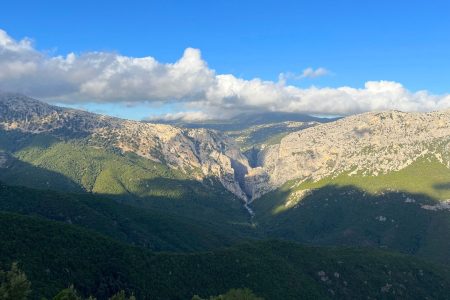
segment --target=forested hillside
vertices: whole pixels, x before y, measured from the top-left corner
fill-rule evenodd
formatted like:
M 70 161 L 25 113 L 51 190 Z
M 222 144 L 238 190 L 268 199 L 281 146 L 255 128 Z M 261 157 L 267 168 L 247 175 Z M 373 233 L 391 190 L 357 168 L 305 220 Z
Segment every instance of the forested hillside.
M 378 298 L 381 294 L 386 298 L 406 297 L 413 298 L 445 298 L 450 288 L 450 283 L 447 271 L 412 257 L 366 249 L 336 248 L 309 248 L 286 242 L 273 241 L 248 243 L 222 250 L 192 254 L 155 254 L 141 248 L 128 246 L 79 227 L 45 220 L 39 218 L 0 213 L 0 231 L 1 265 L 8 266 L 16 260 L 32 282 L 33 297 L 50 296 L 73 283 L 76 289 L 83 295 L 93 295 L 102 300 L 120 290 L 134 292 L 138 299 L 190 299 L 196 294 L 203 297 L 223 293 L 232 288 L 248 287 L 265 299 L 324 299 L 337 297 L 351 299 L 366 297 Z

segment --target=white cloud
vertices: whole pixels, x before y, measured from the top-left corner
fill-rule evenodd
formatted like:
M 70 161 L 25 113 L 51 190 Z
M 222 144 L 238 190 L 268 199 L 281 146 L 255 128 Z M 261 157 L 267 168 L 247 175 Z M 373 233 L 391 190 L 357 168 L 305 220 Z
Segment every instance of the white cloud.
M 376 110 L 430 111 L 450 107 L 450 95 L 433 95 L 426 91 L 412 92 L 403 87 L 400 83 L 385 81 L 368 81 L 363 88 L 342 87 L 336 88 L 300 88 L 286 84 L 286 74 L 281 74 L 279 82 L 265 81 L 257 78 L 250 80 L 241 79 L 229 74 L 218 74 L 207 66 L 198 49 L 187 48 L 180 59 L 174 63 L 167 64 L 158 62 L 154 57 L 133 58 L 110 52 L 89 52 L 78 55 L 73 53 L 63 56 L 52 56 L 37 50 L 29 39 L 15 40 L 0 29 L 0 89 L 10 91 L 19 92 L 51 102 L 82 103 L 92 102 L 103 103 L 121 102 L 130 104 L 148 102 L 168 103 L 173 102 L 182 103 L 183 111 L 165 116 L 169 118 L 179 118 L 194 120 L 204 119 L 208 117 L 225 118 L 241 112 L 256 111 L 281 111 L 336 115 L 343 115 Z M 325 68 L 307 68 L 297 77 L 312 78 L 325 75 L 329 73 Z
M 329 74 L 330 72 L 326 69 L 322 67 L 315 69 L 314 69 L 310 67 L 304 70 L 303 71 L 301 77 L 304 78 L 315 78 L 324 76 Z
M 331 74 L 331 72 L 325 68 L 321 67 L 314 69 L 310 67 L 309 67 L 305 69 L 304 69 L 301 74 L 297 74 L 292 72 L 287 72 L 279 74 L 279 82 L 285 84 L 286 84 L 287 80 L 300 80 L 305 79 L 307 78 L 312 79 L 325 76 Z

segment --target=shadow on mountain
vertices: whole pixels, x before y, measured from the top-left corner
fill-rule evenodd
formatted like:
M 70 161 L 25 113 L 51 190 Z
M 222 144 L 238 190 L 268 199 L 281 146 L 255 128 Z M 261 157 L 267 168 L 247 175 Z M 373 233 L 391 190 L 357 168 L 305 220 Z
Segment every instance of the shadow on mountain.
M 244 234 L 255 231 L 251 227 L 249 216 L 242 204 L 242 201 L 221 186 L 219 182 L 211 181 L 207 179 L 202 182 L 183 179 L 156 178 L 149 180 L 141 180 L 139 185 L 142 189 L 134 187 L 135 189 L 128 188 L 126 193 L 114 194 L 102 193 L 101 195 L 121 203 L 126 203 L 139 208 L 145 208 L 180 216 L 198 221 L 218 224 L 222 227 L 240 231 Z
M 46 194 L 53 195 L 49 190 L 67 193 L 78 193 L 77 195 L 56 198 L 70 202 L 67 198 L 91 199 L 94 203 L 98 203 L 94 196 L 132 206 L 137 208 L 124 208 L 124 210 L 140 210 L 148 213 L 148 218 L 153 218 L 155 222 L 145 222 L 155 225 L 149 229 L 136 228 L 136 233 L 125 225 L 129 223 L 133 224 L 136 214 L 131 212 L 130 222 L 110 224 L 111 230 L 106 227 L 106 220 L 100 221 L 104 216 L 99 215 L 99 222 L 92 217 L 90 222 L 81 219 L 85 213 L 96 215 L 98 211 L 93 210 L 85 203 L 79 207 L 69 203 L 65 203 L 56 210 L 62 215 L 51 214 L 44 216 L 59 221 L 83 225 L 118 239 L 141 245 L 145 245 L 155 250 L 175 250 L 204 249 L 216 245 L 227 245 L 234 237 L 238 238 L 249 235 L 253 230 L 250 226 L 248 215 L 242 205 L 241 201 L 229 192 L 223 189 L 218 182 L 210 181 L 200 182 L 193 180 L 158 177 L 146 180 L 126 176 L 122 178 L 112 175 L 102 184 L 97 193 L 92 194 L 80 183 L 75 181 L 60 173 L 22 161 L 7 152 L 0 151 L 0 181 L 11 186 L 24 186 L 40 190 L 43 199 Z M 167 225 L 177 219 L 183 219 L 179 224 L 186 224 L 185 230 L 181 230 L 182 225 Z M 113 219 L 121 217 L 120 209 L 116 209 L 116 216 L 109 216 Z M 179 239 L 183 235 L 187 237 L 191 236 L 192 241 Z M 95 157 L 97 163 L 106 158 L 100 156 Z M 73 207 L 74 214 L 63 208 Z M 153 236 L 148 237 L 144 232 L 153 232 Z M 123 231 L 116 226 L 126 226 Z M 169 216 L 160 222 L 161 216 Z M 200 229 L 204 230 L 206 234 L 200 234 Z M 196 237 L 192 237 L 195 232 L 199 233 Z M 157 228 L 162 233 L 154 232 Z M 36 148 L 36 140 L 32 144 Z M 49 147 L 49 142 L 43 148 Z M 186 230 L 192 232 L 187 235 Z M 174 243 L 178 239 L 181 243 Z M 81 211 L 78 215 L 75 211 Z M 71 164 L 66 167 L 70 168 Z
M 117 240 L 156 251 L 194 251 L 211 249 L 230 245 L 239 239 L 237 232 L 228 232 L 215 224 L 196 221 L 188 218 L 172 215 L 167 212 L 161 213 L 148 209 L 140 209 L 129 205 L 117 203 L 109 199 L 96 195 L 87 193 L 83 194 L 62 193 L 48 190 L 37 190 L 24 187 L 8 186 L 0 182 L 0 211 L 40 217 L 51 220 L 79 226 L 92 230 Z
M 66 142 L 50 135 L 42 134 L 24 134 L 18 130 L 4 131 L 0 130 L 0 180 L 10 185 L 19 185 L 42 189 L 47 189 L 66 192 L 93 192 L 120 202 L 134 205 L 143 208 L 150 208 L 194 219 L 207 220 L 215 219 L 217 223 L 232 224 L 249 224 L 249 217 L 240 200 L 223 188 L 221 184 L 209 178 L 201 182 L 187 178 L 186 174 L 182 174 L 163 165 L 152 162 L 136 155 L 117 153 L 112 149 L 107 149 L 91 147 L 82 139 L 74 141 Z M 245 167 L 235 162 L 234 166 L 237 170 L 237 176 L 243 178 L 246 171 Z M 18 157 L 31 163 L 20 160 L 7 153 L 13 153 Z
M 274 203 L 273 212 L 278 208 L 278 212 L 258 220 L 259 224 L 269 236 L 297 241 L 302 243 L 318 245 L 346 245 L 385 248 L 425 257 L 440 262 L 450 263 L 450 259 L 447 254 L 450 253 L 450 211 L 432 209 L 440 202 L 424 194 L 414 194 L 403 192 L 385 192 L 377 194 L 371 194 L 352 186 L 341 186 L 330 185 L 313 191 L 296 204 L 286 208 L 280 199 L 269 199 Z M 287 199 L 287 190 L 283 199 Z M 256 210 L 257 217 L 260 211 Z
M 41 133 L 39 134 L 25 133 L 19 130 L 0 130 L 0 150 L 11 152 L 15 152 L 23 149 L 32 145 L 34 147 L 47 148 L 61 140 L 49 134 Z
M 60 173 L 48 170 L 28 163 L 20 160 L 9 154 L 9 153 L 0 151 L 0 180 L 10 185 L 23 186 L 39 189 L 44 189 L 61 191 L 82 192 L 85 190 L 78 184 Z
M 102 197 L 112 199 L 120 203 L 124 203 L 141 208 L 145 208 L 199 221 L 206 221 L 233 227 L 249 227 L 249 220 L 248 215 L 242 205 L 241 201 L 229 192 L 223 189 L 219 182 L 212 180 L 199 181 L 184 179 L 157 177 L 150 179 L 135 178 L 131 177 L 120 178 L 111 175 L 97 190 L 97 194 Z M 43 190 L 51 190 L 63 192 L 89 193 L 81 183 L 76 182 L 58 172 L 52 171 L 20 160 L 7 152 L 0 151 L 0 181 L 12 186 L 23 186 Z M 99 155 L 96 159 L 97 163 L 104 158 Z
M 246 187 L 245 182 L 245 177 L 248 173 L 248 171 L 247 166 L 246 166 L 240 162 L 234 159 L 231 159 L 231 167 L 233 168 L 234 172 L 234 177 L 235 181 L 239 184 L 239 186 L 246 196 L 250 199 L 252 198 L 252 192 Z
M 54 191 L 68 193 L 79 193 L 80 197 L 87 197 L 83 195 L 96 195 L 105 199 L 143 209 L 157 212 L 171 216 L 179 216 L 190 220 L 194 223 L 210 223 L 210 227 L 220 224 L 224 227 L 229 226 L 232 230 L 236 229 L 252 231 L 247 213 L 240 200 L 217 185 L 209 185 L 193 180 L 186 180 L 163 178 L 156 178 L 149 180 L 141 180 L 138 186 L 118 181 L 114 184 L 121 187 L 119 193 L 110 193 L 106 191 L 97 193 L 91 193 L 87 191 L 79 184 L 73 181 L 62 174 L 29 164 L 8 155 L 8 159 L 0 167 L 0 181 L 11 186 L 23 186 L 44 191 Z
M 439 184 L 435 184 L 433 187 L 434 189 L 439 190 L 450 190 L 450 183 L 441 183 Z

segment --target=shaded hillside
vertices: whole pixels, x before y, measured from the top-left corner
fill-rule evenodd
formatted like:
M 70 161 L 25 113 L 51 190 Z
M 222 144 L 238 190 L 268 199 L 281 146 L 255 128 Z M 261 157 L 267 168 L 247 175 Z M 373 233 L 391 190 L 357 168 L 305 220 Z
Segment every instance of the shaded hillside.
M 185 217 L 177 216 L 148 209 L 144 210 L 127 205 L 118 203 L 109 199 L 90 194 L 71 194 L 9 186 L 0 183 L 0 211 L 9 212 L 32 216 L 37 216 L 48 219 L 76 225 L 89 229 L 123 242 L 157 251 L 192 251 L 209 249 L 229 245 L 243 238 L 246 227 L 238 226 L 229 226 L 212 222 L 201 222 Z
M 450 283 L 447 271 L 411 257 L 395 254 L 364 249 L 315 248 L 303 247 L 290 243 L 273 241 L 247 244 L 219 251 L 184 255 L 156 254 L 137 248 L 127 246 L 74 226 L 29 217 L 0 213 L 0 262 L 7 266 L 13 261 L 18 261 L 31 280 L 34 296 L 50 295 L 72 283 L 84 294 L 93 294 L 102 299 L 121 289 L 135 292 L 138 298 L 165 299 L 190 299 L 195 293 L 203 297 L 223 293 L 231 288 L 248 287 L 267 299 L 324 299 L 331 298 L 352 299 L 365 297 L 382 298 L 445 298 L 450 291 Z
M 385 191 L 377 193 L 371 193 L 354 186 L 345 186 L 328 185 L 311 189 L 305 189 L 292 192 L 287 189 L 281 189 L 266 195 L 254 203 L 258 227 L 264 230 L 268 236 L 298 241 L 304 243 L 320 245 L 341 245 L 366 246 L 394 250 L 423 257 L 438 262 L 449 264 L 450 240 L 450 209 L 443 203 L 423 194 L 415 194 L 399 191 Z

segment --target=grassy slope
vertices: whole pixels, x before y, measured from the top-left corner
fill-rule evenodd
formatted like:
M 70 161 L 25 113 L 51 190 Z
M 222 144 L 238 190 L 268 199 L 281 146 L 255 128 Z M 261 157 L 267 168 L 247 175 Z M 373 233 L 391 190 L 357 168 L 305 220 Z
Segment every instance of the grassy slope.
M 357 175 L 349 176 L 346 174 L 342 174 L 336 177 L 328 177 L 315 182 L 309 181 L 298 183 L 295 180 L 288 182 L 280 188 L 270 193 L 255 201 L 255 209 L 260 210 L 264 214 L 275 214 L 283 211 L 290 207 L 285 205 L 288 200 L 290 195 L 296 192 L 304 190 L 314 190 L 329 186 L 344 187 L 351 186 L 375 195 L 388 191 L 393 191 L 417 194 L 422 194 L 436 200 L 442 200 L 450 198 L 450 169 L 438 161 L 434 158 L 424 158 L 415 162 L 402 170 L 376 176 L 365 176 Z
M 314 299 L 335 297 L 353 299 L 365 297 L 393 299 L 398 298 L 445 298 L 450 289 L 447 271 L 413 258 L 395 254 L 364 249 L 315 248 L 303 247 L 291 243 L 274 241 L 246 244 L 219 251 L 194 254 L 154 254 L 139 248 L 130 247 L 72 225 L 68 225 L 29 217 L 0 213 L 0 262 L 5 265 L 17 260 L 31 279 L 35 295 L 50 295 L 71 283 L 84 293 L 97 295 L 100 299 L 120 289 L 134 290 L 138 298 L 165 299 L 189 299 L 194 294 L 205 296 L 222 293 L 230 288 L 248 287 L 267 299 Z
M 190 219 L 150 210 L 143 210 L 94 195 L 88 194 L 71 194 L 30 189 L 30 188 L 6 186 L 0 182 L 0 211 L 6 211 L 26 215 L 38 216 L 49 219 L 77 225 L 93 230 L 117 240 L 151 249 L 155 251 L 192 251 L 209 249 L 229 245 L 239 239 L 241 232 L 238 228 L 223 227 L 210 222 L 201 222 Z
M 6 150 L 12 153 L 18 160 L 10 167 L 1 171 L 0 180 L 12 185 L 24 185 L 35 188 L 42 188 L 63 191 L 89 191 L 140 206 L 185 215 L 191 218 L 205 220 L 215 220 L 219 223 L 248 223 L 248 217 L 245 210 L 239 200 L 217 183 L 205 184 L 192 179 L 186 174 L 171 169 L 161 164 L 130 154 L 121 155 L 114 152 L 88 146 L 82 140 L 62 141 L 43 135 L 36 135 L 16 136 L 12 133 L 3 132 L 1 136 L 0 150 Z M 7 147 L 12 144 L 16 144 L 15 148 Z
M 299 184 L 292 182 L 254 202 L 254 208 L 256 212 L 256 220 L 269 236 L 281 237 L 307 243 L 337 245 L 362 245 L 389 248 L 412 254 L 420 255 L 441 262 L 450 263 L 447 254 L 450 250 L 450 211 L 433 211 L 422 209 L 421 205 L 435 205 L 440 200 L 450 197 L 448 186 L 450 179 L 450 170 L 436 160 L 423 159 L 400 171 L 378 176 L 353 176 L 341 175 L 335 178 L 327 178 L 317 182 L 306 182 Z M 296 192 L 309 189 L 313 191 L 302 197 L 294 196 Z
M 433 157 L 427 157 L 419 160 L 399 171 L 377 176 L 352 176 L 342 175 L 332 179 L 328 178 L 315 183 L 307 183 L 299 188 L 314 188 L 326 186 L 331 184 L 341 186 L 351 185 L 372 193 L 378 193 L 385 190 L 391 190 L 402 191 L 410 193 L 421 193 L 429 196 L 437 200 L 441 200 L 450 198 L 450 169 L 438 161 Z

